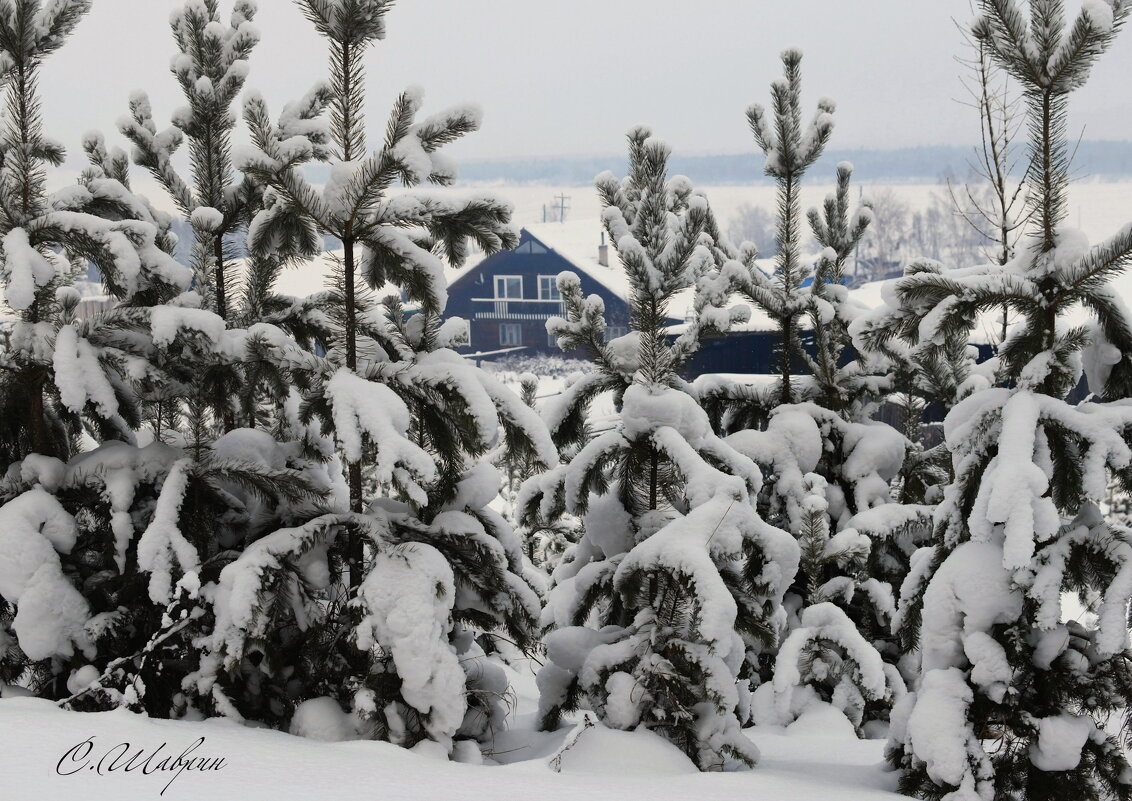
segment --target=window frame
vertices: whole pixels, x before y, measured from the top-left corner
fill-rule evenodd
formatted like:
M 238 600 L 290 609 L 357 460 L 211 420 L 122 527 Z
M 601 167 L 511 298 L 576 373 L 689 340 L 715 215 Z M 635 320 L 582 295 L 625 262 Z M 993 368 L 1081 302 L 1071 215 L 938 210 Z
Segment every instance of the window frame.
M 493 275 L 493 287 L 494 295 L 493 299 L 498 300 L 520 300 L 524 299 L 523 275 Z M 519 287 L 519 295 L 514 297 L 499 294 L 501 281 L 505 287 L 507 279 L 514 279 L 518 281 Z
M 557 286 L 557 275 L 545 275 L 541 274 L 537 276 L 538 286 L 538 299 L 541 301 L 561 301 L 562 298 Z M 549 279 L 549 285 L 555 296 L 554 297 L 544 296 L 543 289 L 544 283 L 544 279 Z
M 501 323 L 499 326 L 499 337 L 500 347 L 517 347 L 522 346 L 522 325 L 518 323 Z M 504 334 L 505 330 L 512 331 L 516 334 L 516 341 L 512 342 L 507 342 Z

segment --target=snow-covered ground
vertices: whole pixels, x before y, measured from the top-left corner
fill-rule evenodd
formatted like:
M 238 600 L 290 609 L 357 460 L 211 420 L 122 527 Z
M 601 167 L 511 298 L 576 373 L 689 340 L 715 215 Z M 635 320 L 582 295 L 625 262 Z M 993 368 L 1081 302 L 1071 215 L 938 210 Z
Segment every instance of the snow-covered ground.
M 752 772 L 700 774 L 685 756 L 661 738 L 646 731 L 623 732 L 574 724 L 548 734 L 533 731 L 537 692 L 531 672 L 508 670 L 517 697 L 508 728 L 488 747 L 487 765 L 460 764 L 426 752 L 411 752 L 386 743 L 367 741 L 326 743 L 265 729 L 251 729 L 220 719 L 198 722 L 153 720 L 125 711 L 82 713 L 58 710 L 50 701 L 28 698 L 0 699 L 0 798 L 4 801 L 132 801 L 136 799 L 220 799 L 317 801 L 332 796 L 338 801 L 479 801 L 487 798 L 592 799 L 599 801 L 639 798 L 707 801 L 749 798 L 802 801 L 895 801 L 896 774 L 882 768 L 882 741 L 856 739 L 848 722 L 832 709 L 810 711 L 788 729 L 756 727 L 747 731 L 763 753 L 759 764 Z M 172 769 L 175 758 L 203 737 L 203 742 L 185 758 L 196 761 L 189 770 Z M 160 747 L 146 775 L 141 765 Z M 225 760 L 219 770 L 214 769 L 216 757 Z M 157 769 L 169 755 L 168 770 Z
M 1066 224 L 1084 230 L 1093 243 L 1111 235 L 1132 220 L 1132 182 L 1082 179 L 1070 185 Z M 521 226 L 542 222 L 542 205 L 552 205 L 557 194 L 569 197 L 567 220 L 600 217 L 601 205 L 593 186 L 560 186 L 500 184 L 491 186 L 476 185 L 476 190 L 488 189 L 511 202 L 515 207 L 514 222 Z M 742 204 L 749 204 L 773 211 L 776 201 L 773 183 L 756 185 L 697 185 L 706 195 L 725 228 Z M 932 193 L 947 196 L 947 186 L 939 184 L 862 184 L 861 189 L 866 197 L 881 190 L 891 189 L 897 198 L 907 203 L 912 210 L 922 210 L 930 205 Z M 801 205 L 803 209 L 818 205 L 833 188 L 832 183 L 802 186 Z

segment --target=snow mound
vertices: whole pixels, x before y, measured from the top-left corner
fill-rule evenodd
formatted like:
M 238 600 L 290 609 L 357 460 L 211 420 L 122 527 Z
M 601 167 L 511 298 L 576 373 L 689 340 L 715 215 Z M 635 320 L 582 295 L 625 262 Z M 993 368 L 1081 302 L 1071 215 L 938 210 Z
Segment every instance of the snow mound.
M 856 738 L 856 733 L 853 725 L 842 712 L 829 704 L 816 702 L 808 704 L 797 719 L 786 728 L 786 732 L 789 736 L 798 737 L 831 738 Z
M 303 702 L 297 706 L 291 721 L 289 730 L 291 734 L 325 742 L 339 742 L 358 738 L 354 717 L 342 710 L 337 701 L 329 697 L 318 697 Z
M 588 716 L 567 737 L 563 746 L 551 760 L 551 768 L 568 774 L 619 775 L 633 774 L 655 776 L 699 773 L 694 763 L 675 746 L 655 733 L 643 728 L 627 731 L 609 729 Z
M 499 765 L 461 764 L 380 742 L 360 741 L 329 743 L 266 729 L 248 728 L 227 720 L 185 721 L 154 720 L 129 712 L 80 713 L 61 710 L 47 700 L 19 697 L 18 687 L 0 687 L 0 788 L 18 788 L 17 797 L 49 800 L 81 797 L 86 801 L 129 801 L 158 798 L 174 771 L 132 772 L 104 770 L 121 742 L 149 754 L 166 742 L 158 757 L 178 754 L 200 737 L 204 740 L 193 756 L 225 759 L 220 771 L 184 771 L 161 798 L 272 799 L 279 801 L 309 801 L 333 796 L 338 801 L 450 801 L 457 798 L 512 798 L 676 801 L 729 801 L 748 798 L 856 801 L 896 801 L 896 775 L 881 767 L 883 743 L 848 737 L 783 736 L 781 729 L 747 729 L 763 753 L 756 771 L 737 773 L 698 773 L 682 753 L 650 731 L 623 732 L 591 727 L 562 758 L 558 773 L 548 763 L 547 740 L 569 743 L 576 731 L 533 732 L 533 718 L 522 713 L 496 743 L 513 764 Z M 64 771 L 82 767 L 82 775 L 59 776 L 55 771 L 61 757 L 89 736 L 92 746 L 88 764 L 81 756 L 63 764 Z M 111 751 L 101 774 L 85 769 Z M 521 699 L 532 714 L 534 697 Z

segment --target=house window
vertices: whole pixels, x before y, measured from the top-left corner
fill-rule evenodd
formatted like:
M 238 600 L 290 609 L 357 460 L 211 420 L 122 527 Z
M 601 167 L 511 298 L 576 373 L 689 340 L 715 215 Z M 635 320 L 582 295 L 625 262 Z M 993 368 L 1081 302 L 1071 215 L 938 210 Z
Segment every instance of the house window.
M 623 326 L 607 326 L 604 333 L 606 343 L 614 339 L 624 336 L 628 333 L 627 328 Z
M 510 323 L 500 325 L 500 346 L 507 347 L 520 346 L 522 343 L 521 325 Z
M 539 300 L 557 301 L 562 299 L 556 283 L 557 277 L 553 276 L 539 275 L 538 280 Z
M 494 282 L 496 299 L 522 299 L 523 295 L 522 276 L 500 275 L 495 277 Z
M 558 338 L 556 334 L 550 333 L 548 331 L 547 338 L 547 347 L 556 350 L 558 349 Z

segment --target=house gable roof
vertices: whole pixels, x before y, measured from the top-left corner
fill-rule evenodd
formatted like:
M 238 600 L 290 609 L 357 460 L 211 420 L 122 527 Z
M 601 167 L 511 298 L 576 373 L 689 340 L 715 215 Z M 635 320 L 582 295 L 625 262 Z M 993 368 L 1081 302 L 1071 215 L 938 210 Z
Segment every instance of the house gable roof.
M 499 252 L 473 263 L 469 262 L 461 270 L 450 273 L 449 292 L 457 291 L 475 276 L 483 272 L 490 272 L 518 254 L 551 254 L 562 260 L 561 271 L 568 270 L 588 277 L 614 295 L 627 303 L 630 293 L 630 285 L 612 248 L 610 248 L 610 266 L 603 266 L 597 261 L 598 242 L 594 241 L 592 257 L 583 256 L 578 240 L 585 236 L 592 235 L 596 229 L 592 221 L 577 223 L 531 225 L 521 229 L 519 244 L 512 250 Z

